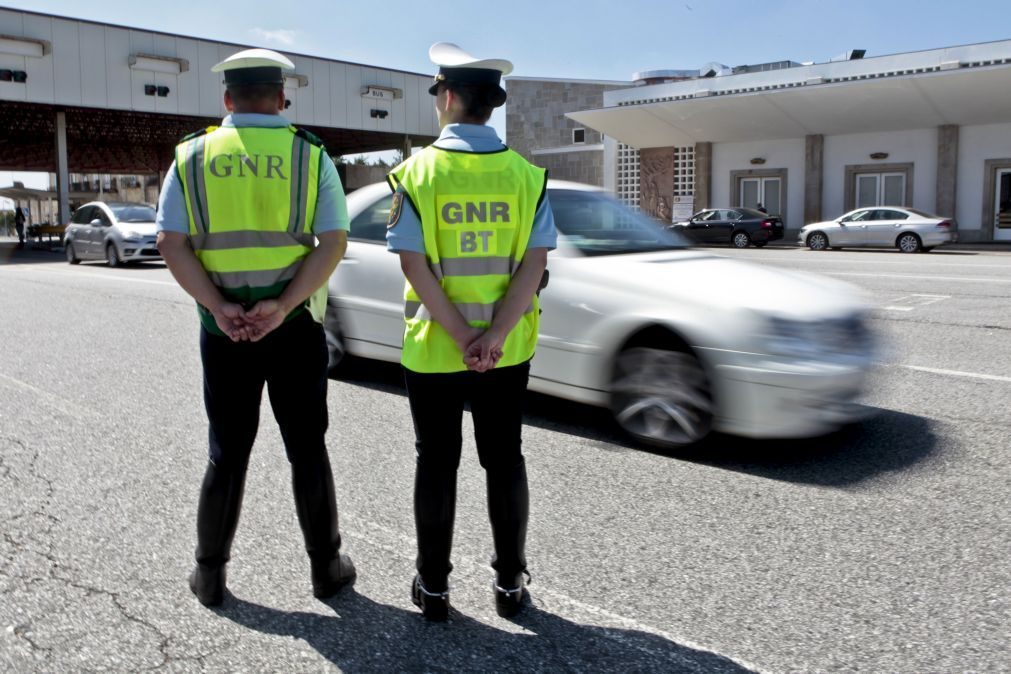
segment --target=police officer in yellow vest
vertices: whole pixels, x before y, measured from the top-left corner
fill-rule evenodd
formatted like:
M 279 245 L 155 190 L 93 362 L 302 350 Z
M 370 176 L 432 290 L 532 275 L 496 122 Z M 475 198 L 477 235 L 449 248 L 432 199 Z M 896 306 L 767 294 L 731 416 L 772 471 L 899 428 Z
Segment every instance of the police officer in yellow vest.
M 432 46 L 429 57 L 441 68 L 431 89 L 442 132 L 438 140 L 399 165 L 387 176 L 394 193 L 387 237 L 388 249 L 399 254 L 405 277 L 405 332 L 402 360 L 416 435 L 415 519 L 418 541 L 417 574 L 412 585 L 412 600 L 429 620 L 445 620 L 448 612 L 448 582 L 456 493 L 456 475 L 462 448 L 461 424 L 464 405 L 470 405 L 480 463 L 486 472 L 488 506 L 494 539 L 495 601 L 499 615 L 512 616 L 522 607 L 526 572 L 525 545 L 529 503 L 526 469 L 521 447 L 522 405 L 538 335 L 539 313 L 537 292 L 544 275 L 548 251 L 557 244 L 554 222 L 546 194 L 546 173 L 504 146 L 486 121 L 507 98 L 499 80 L 513 68 L 505 59 L 477 59 L 449 42 Z
M 279 112 L 284 109 L 283 69 L 293 70 L 293 63 L 276 51 L 253 49 L 240 52 L 211 68 L 224 73 L 226 117 L 221 124 L 190 135 L 179 144 L 160 196 L 157 245 L 176 280 L 198 303 L 205 406 L 209 422 L 209 460 L 198 500 L 196 563 L 189 586 L 204 605 L 220 605 L 225 595 L 225 568 L 238 522 L 249 456 L 257 432 L 262 391 L 265 384 L 291 467 L 296 509 L 310 559 L 310 576 L 315 597 L 329 597 L 356 577 L 352 561 L 342 553 L 333 478 L 324 438 L 327 425 L 327 352 L 321 323 L 326 301 L 326 282 L 346 250 L 348 220 L 342 187 L 334 165 L 317 137 L 291 126 Z

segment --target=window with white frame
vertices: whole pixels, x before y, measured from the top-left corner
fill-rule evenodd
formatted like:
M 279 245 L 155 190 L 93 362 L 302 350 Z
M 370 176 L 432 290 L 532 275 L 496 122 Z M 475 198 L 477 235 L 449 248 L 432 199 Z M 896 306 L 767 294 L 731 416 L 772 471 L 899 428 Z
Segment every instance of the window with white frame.
M 572 144 L 585 144 L 585 128 L 573 128 L 572 131 Z

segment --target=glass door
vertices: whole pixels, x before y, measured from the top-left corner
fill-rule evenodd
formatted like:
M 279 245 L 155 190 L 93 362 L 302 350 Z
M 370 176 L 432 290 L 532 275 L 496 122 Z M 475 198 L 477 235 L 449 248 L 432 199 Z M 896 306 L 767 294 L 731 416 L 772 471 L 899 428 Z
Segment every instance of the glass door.
M 994 240 L 1011 240 L 1011 169 L 998 169 L 996 173 L 994 213 Z
M 781 213 L 781 179 L 777 177 L 769 177 L 767 178 L 744 178 L 740 179 L 739 203 L 741 207 L 750 208 L 757 208 L 761 205 L 769 214 L 777 215 Z
M 866 173 L 856 175 L 855 193 L 856 197 L 855 208 L 861 208 L 879 206 L 905 206 L 906 180 L 906 173 Z

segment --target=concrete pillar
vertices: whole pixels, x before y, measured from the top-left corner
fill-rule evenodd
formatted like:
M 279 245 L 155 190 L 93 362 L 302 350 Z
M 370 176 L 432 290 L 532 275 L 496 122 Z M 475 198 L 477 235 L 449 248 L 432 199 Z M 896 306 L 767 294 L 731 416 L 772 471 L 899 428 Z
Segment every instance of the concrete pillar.
M 50 224 L 65 224 L 69 222 L 70 218 L 69 193 L 70 185 L 65 111 L 56 112 L 56 138 L 57 170 L 56 174 L 58 201 L 58 221 Z
M 403 138 L 403 142 L 401 148 L 402 156 L 405 160 L 411 156 L 412 150 L 412 142 L 409 136 L 405 135 Z
M 702 209 L 709 208 L 711 204 L 712 194 L 712 142 L 697 142 L 695 145 L 694 208 L 696 212 Z
M 805 136 L 805 173 L 804 196 L 804 224 L 821 221 L 823 217 L 822 213 L 823 191 L 823 163 L 824 141 L 823 135 L 817 134 Z
M 956 194 L 958 165 L 957 165 L 959 126 L 955 125 L 943 125 L 938 127 L 938 152 L 935 213 L 943 217 L 955 218 L 956 210 Z
M 662 222 L 670 223 L 672 219 L 674 172 L 674 147 L 661 147 L 659 148 L 644 148 L 639 151 L 640 171 L 640 211 Z

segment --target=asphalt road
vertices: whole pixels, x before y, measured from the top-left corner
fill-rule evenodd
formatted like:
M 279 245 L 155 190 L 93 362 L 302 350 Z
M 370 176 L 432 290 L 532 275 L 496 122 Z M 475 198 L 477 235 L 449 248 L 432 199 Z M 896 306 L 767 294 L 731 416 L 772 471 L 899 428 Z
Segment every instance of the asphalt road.
M 357 362 L 342 380 L 331 382 L 329 444 L 336 475 L 344 538 L 361 574 L 356 585 L 328 602 L 313 600 L 280 438 L 266 405 L 250 470 L 246 502 L 228 573 L 232 596 L 220 611 L 200 607 L 185 585 L 192 558 L 196 496 L 206 458 L 195 309 L 161 264 L 112 270 L 92 263 L 70 268 L 57 254 L 0 252 L 0 669 L 8 671 L 146 670 L 347 671 L 793 671 L 1011 672 L 1011 506 L 1008 452 L 1011 438 L 1011 253 L 937 252 L 911 256 L 890 252 L 813 252 L 797 249 L 711 250 L 763 264 L 830 274 L 866 289 L 885 348 L 866 403 L 875 413 L 867 422 L 812 441 L 773 442 L 717 436 L 696 451 L 672 457 L 630 446 L 598 410 L 534 395 L 524 436 L 533 496 L 529 543 L 533 604 L 515 623 L 495 616 L 490 587 L 490 542 L 480 469 L 470 439 L 461 469 L 452 599 L 456 610 L 450 624 L 426 624 L 409 600 L 414 544 L 410 500 L 413 459 L 411 418 L 395 366 Z

